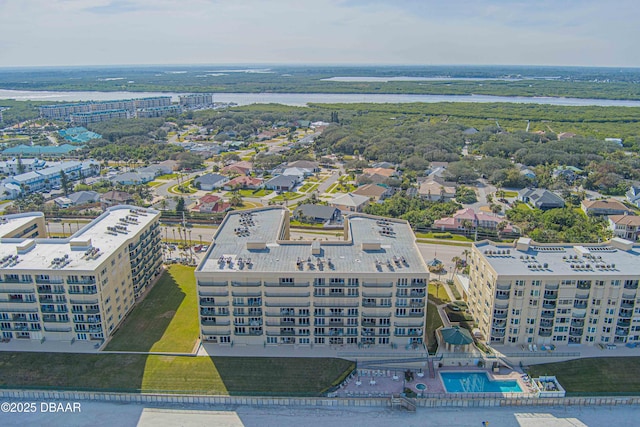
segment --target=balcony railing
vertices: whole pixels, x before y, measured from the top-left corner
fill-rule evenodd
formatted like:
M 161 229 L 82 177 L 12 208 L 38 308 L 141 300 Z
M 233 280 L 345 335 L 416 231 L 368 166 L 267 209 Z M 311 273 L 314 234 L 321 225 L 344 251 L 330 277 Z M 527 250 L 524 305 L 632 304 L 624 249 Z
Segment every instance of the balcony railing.
M 393 283 L 385 282 L 387 283 L 378 283 L 368 282 L 364 282 L 362 285 L 363 287 L 368 288 L 391 288 L 393 287 Z

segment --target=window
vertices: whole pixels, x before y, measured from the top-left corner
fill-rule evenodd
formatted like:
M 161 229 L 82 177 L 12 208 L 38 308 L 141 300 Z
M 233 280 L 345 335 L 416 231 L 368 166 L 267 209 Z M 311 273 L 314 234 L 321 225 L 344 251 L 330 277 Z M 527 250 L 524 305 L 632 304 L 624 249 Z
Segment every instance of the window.
M 273 337 L 269 336 L 267 338 L 267 344 L 277 344 L 277 337 Z

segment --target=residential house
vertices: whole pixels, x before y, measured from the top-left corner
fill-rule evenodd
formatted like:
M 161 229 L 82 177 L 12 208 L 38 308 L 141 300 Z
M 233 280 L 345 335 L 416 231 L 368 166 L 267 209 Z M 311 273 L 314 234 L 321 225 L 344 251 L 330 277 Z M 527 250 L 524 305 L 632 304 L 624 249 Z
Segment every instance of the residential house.
M 524 168 L 520 170 L 520 174 L 532 180 L 536 180 L 536 176 L 535 172 L 528 168 Z
M 222 168 L 221 173 L 229 175 L 230 174 L 245 175 L 249 175 L 253 168 L 253 163 L 246 161 L 240 161 L 235 163 L 228 165 Z
M 335 197 L 329 202 L 329 206 L 332 206 L 346 212 L 362 212 L 362 210 L 369 202 L 369 197 L 364 196 L 351 193 L 341 194 Z
M 299 205 L 294 211 L 293 216 L 295 219 L 307 222 L 324 223 L 336 222 L 340 221 L 342 217 L 340 209 L 331 206 L 310 204 Z
M 638 185 L 634 185 L 630 187 L 631 188 L 627 191 L 626 196 L 627 200 L 634 205 L 640 207 L 640 186 Z
M 99 202 L 100 200 L 100 194 L 94 191 L 80 191 L 78 192 L 72 193 L 65 197 L 57 197 L 54 201 L 59 207 L 63 208 L 67 208 L 73 206 L 79 206 L 87 204 Z
M 199 177 L 194 180 L 194 186 L 202 190 L 209 191 L 219 188 L 223 187 L 226 182 L 230 181 L 228 177 L 218 174 L 209 173 Z
M 367 184 L 357 188 L 356 190 L 351 193 L 355 194 L 365 196 L 371 199 L 376 202 L 385 199 L 393 194 L 393 190 L 391 188 L 376 184 Z
M 391 168 L 374 167 L 372 168 L 364 168 L 362 172 L 364 176 L 369 175 L 378 175 L 383 176 L 387 178 L 398 175 L 395 169 Z
M 292 191 L 298 184 L 298 179 L 296 176 L 288 175 L 277 175 L 264 183 L 264 187 L 267 189 L 272 190 L 279 192 L 288 191 Z
M 395 169 L 395 167 L 396 165 L 390 162 L 383 161 L 381 162 L 377 162 L 373 164 L 372 163 L 372 168 L 378 168 L 391 169 Z
M 230 204 L 225 202 L 222 198 L 214 195 L 205 195 L 199 199 L 197 204 L 194 209 L 202 213 L 221 213 L 226 211 L 230 209 Z
M 111 181 L 114 183 L 124 185 L 139 185 L 147 183 L 152 181 L 156 178 L 156 173 L 152 171 L 143 172 L 139 171 L 133 171 L 131 172 L 127 172 L 121 173 L 111 178 Z
M 556 168 L 552 173 L 552 177 L 558 179 L 562 179 L 566 182 L 570 184 L 574 182 L 583 171 L 584 170 L 571 166 L 560 166 Z
M 418 191 L 418 195 L 428 200 L 433 201 L 449 201 L 455 198 L 456 190 L 453 186 L 446 185 L 442 182 L 439 182 L 432 178 L 429 178 L 421 183 Z
M 260 178 L 255 178 L 250 176 L 246 176 L 242 175 L 234 178 L 225 183 L 223 188 L 228 191 L 240 189 L 245 189 L 256 190 L 263 185 L 264 180 Z
M 467 225 L 470 224 L 472 229 L 482 228 L 483 229 L 496 230 L 499 224 L 504 223 L 505 227 L 502 231 L 508 233 L 514 233 L 514 227 L 502 217 L 480 211 L 476 213 L 472 208 L 466 208 L 457 211 L 453 216 L 440 219 L 434 221 L 433 227 L 442 231 L 464 231 L 468 230 Z
M 618 215 L 633 214 L 632 210 L 628 208 L 621 202 L 615 199 L 608 198 L 610 199 L 592 200 L 583 200 L 581 203 L 581 209 L 588 215 L 593 215 L 597 216 L 606 215 Z
M 319 162 L 317 162 L 306 160 L 296 160 L 298 161 L 289 162 L 287 165 L 288 168 L 298 168 L 307 170 L 309 175 L 315 173 L 320 172 Z
M 556 194 L 544 189 L 536 189 L 526 188 L 518 191 L 518 200 L 528 204 L 535 208 L 546 210 L 556 208 L 563 208 L 565 205 L 564 200 Z
M 99 174 L 100 167 L 99 163 L 93 160 L 84 162 L 72 161 L 62 162 L 49 167 L 13 176 L 5 179 L 5 185 L 9 183 L 17 185 L 24 194 L 50 190 L 52 188 L 60 188 L 62 184 L 62 178 L 65 177 L 68 182 Z
M 100 200 L 101 204 L 105 207 L 120 205 L 132 204 L 134 201 L 134 196 L 126 192 L 122 191 L 115 190 L 111 190 L 101 195 Z
M 608 217 L 609 225 L 609 229 L 613 231 L 614 236 L 634 241 L 638 240 L 640 237 L 640 216 L 630 215 L 626 215 L 612 215 Z

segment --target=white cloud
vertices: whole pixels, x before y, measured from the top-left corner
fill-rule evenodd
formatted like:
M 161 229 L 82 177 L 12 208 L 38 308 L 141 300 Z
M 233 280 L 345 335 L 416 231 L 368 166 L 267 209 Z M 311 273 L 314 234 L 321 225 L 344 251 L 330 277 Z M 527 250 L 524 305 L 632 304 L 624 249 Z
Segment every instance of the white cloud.
M 277 0 L 273 1 L 243 0 L 0 0 L 0 66 L 163 63 L 364 63 L 437 64 L 531 64 L 640 66 L 640 58 L 633 43 L 640 38 L 640 30 L 632 20 L 640 13 L 640 4 L 632 0 L 621 0 L 605 4 L 594 0 L 542 1 L 533 2 L 498 0 L 452 0 L 445 2 L 433 0 L 370 0 Z

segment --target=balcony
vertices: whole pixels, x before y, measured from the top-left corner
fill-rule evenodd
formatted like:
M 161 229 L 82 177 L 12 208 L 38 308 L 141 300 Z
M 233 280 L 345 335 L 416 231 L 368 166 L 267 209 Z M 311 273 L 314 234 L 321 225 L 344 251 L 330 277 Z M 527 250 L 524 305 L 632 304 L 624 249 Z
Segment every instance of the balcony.
M 619 319 L 617 323 L 617 326 L 622 327 L 630 327 L 630 325 L 631 321 L 628 319 Z
M 625 289 L 637 289 L 638 287 L 638 281 L 636 280 L 634 281 L 625 281 L 624 288 Z
M 200 280 L 199 282 L 198 280 L 198 286 L 209 287 L 224 287 L 228 286 L 228 282 L 226 281 L 204 281 Z
M 494 319 L 506 319 L 508 315 L 506 312 L 502 313 L 495 313 L 494 311 Z
M 577 289 L 586 290 L 590 289 L 591 288 L 591 284 L 590 281 L 585 283 L 581 283 L 579 280 L 577 284 Z
M 582 328 L 584 327 L 584 319 L 572 319 L 570 323 L 570 325 L 571 327 Z
M 71 285 L 91 285 L 96 283 L 95 278 L 93 279 L 67 279 L 67 283 Z
M 232 281 L 231 284 L 234 287 L 258 287 L 262 286 L 262 282 L 258 281 L 248 282 L 242 282 Z M 267 286 L 267 283 L 265 283 L 265 286 Z M 278 286 L 282 286 L 284 285 L 280 285 Z
M 239 291 L 241 292 L 236 291 L 232 291 L 232 296 L 235 297 L 261 297 L 263 292 L 259 291 L 243 291 L 245 292 Z
M 575 311 L 571 313 L 571 317 L 573 318 L 580 319 L 584 319 L 586 316 L 586 312 L 575 312 Z
M 390 282 L 384 283 L 378 283 L 368 282 L 364 282 L 362 285 L 363 287 L 368 288 L 391 288 L 393 287 L 393 283 L 388 283 Z
M 542 337 L 550 337 L 552 334 L 552 330 L 549 328 L 540 328 L 538 332 L 538 335 Z
M 75 290 L 69 289 L 68 293 L 71 294 L 78 295 L 82 295 L 97 294 L 97 290 L 96 286 L 91 288 L 87 288 L 79 290 Z
M 546 319 L 542 319 L 540 320 L 540 324 L 539 326 L 543 328 L 549 328 L 553 326 L 553 320 Z
M 229 306 L 229 301 L 215 301 L 200 299 L 200 305 L 204 307 L 210 307 L 215 306 L 222 307 Z
M 363 291 L 362 293 L 362 297 L 367 298 L 390 298 L 393 296 L 393 292 L 373 292 L 369 291 L 367 292 Z M 397 291 L 395 296 L 406 298 L 409 296 L 407 295 L 399 295 Z
M 541 317 L 544 318 L 554 318 L 555 314 L 555 312 L 554 311 L 544 310 L 541 313 Z
M 558 294 L 554 292 L 548 292 L 550 293 L 545 292 L 543 295 L 544 300 L 545 299 L 552 300 L 557 300 Z
M 233 315 L 237 317 L 257 317 L 262 316 L 262 310 L 256 311 L 247 312 L 245 311 L 241 311 L 233 310 Z M 228 315 L 228 312 L 227 314 L 224 315 Z
M 493 330 L 492 329 L 491 334 L 492 339 L 493 337 L 497 338 L 501 338 L 505 337 L 505 331 L 501 331 Z
M 574 303 L 573 307 L 577 309 L 586 309 L 587 307 L 587 302 L 580 302 L 576 300 Z
M 223 321 L 215 320 L 217 321 L 203 320 L 201 322 L 202 325 L 209 326 L 228 326 L 230 325 L 230 321 L 229 320 Z
M 626 311 L 620 310 L 619 315 L 619 317 L 624 318 L 631 318 L 632 316 L 632 311 Z
M 198 295 L 202 297 L 228 297 L 230 293 L 226 290 L 220 290 L 218 291 L 200 291 L 199 290 Z
M 627 336 L 629 333 L 629 329 L 627 328 L 619 328 L 615 330 L 615 335 L 620 336 Z
M 265 297 L 276 298 L 282 297 L 283 298 L 307 298 L 310 296 L 310 292 L 296 293 L 283 293 L 265 292 Z
M 629 301 L 623 300 L 622 302 L 621 300 L 621 305 L 619 305 L 623 308 L 633 308 L 634 306 L 634 301 Z
M 267 287 L 308 287 L 310 286 L 310 282 L 296 282 L 292 283 L 288 282 L 264 282 L 264 286 Z M 333 287 L 338 287 L 337 285 L 335 286 L 331 285 Z
M 266 307 L 310 307 L 310 302 L 287 301 L 280 302 L 268 301 L 264 303 Z M 339 304 L 329 302 L 327 306 L 335 306 Z M 317 302 L 313 304 L 317 306 Z
M 50 286 L 38 286 L 37 291 L 42 294 L 62 294 L 66 293 L 64 288 L 53 288 Z
M 500 291 L 510 291 L 511 289 L 511 284 L 502 284 L 498 283 L 497 285 L 496 283 L 496 289 Z
M 362 304 L 363 307 L 387 307 L 385 308 L 391 307 L 391 303 L 389 301 L 388 303 L 384 302 L 367 301 L 363 301 Z
M 506 324 L 507 324 L 506 320 L 493 319 L 492 327 L 497 328 L 503 329 L 506 328 Z
M 555 309 L 556 307 L 556 303 L 554 302 L 543 302 L 542 307 L 545 309 Z
M 324 300 L 315 300 L 313 303 L 314 307 L 348 307 L 352 308 L 359 307 L 359 300 L 355 299 L 351 301 L 346 301 Z
M 280 327 L 278 326 L 287 327 L 293 327 L 295 326 L 295 322 L 291 321 L 291 322 L 287 321 L 278 320 L 274 321 L 268 321 L 266 322 L 266 326 L 273 327 Z M 297 326 L 304 327 L 309 327 L 309 325 L 299 325 Z
M 559 288 L 559 284 L 545 284 L 545 290 L 558 290 Z
M 569 333 L 570 336 L 582 336 L 583 334 L 583 328 L 570 328 Z
M 507 300 L 510 298 L 510 294 L 508 293 L 501 292 L 497 292 L 496 295 L 496 299 L 501 300 Z
M 578 292 L 575 296 L 575 299 L 580 300 L 588 300 L 589 298 L 589 294 L 578 294 Z

